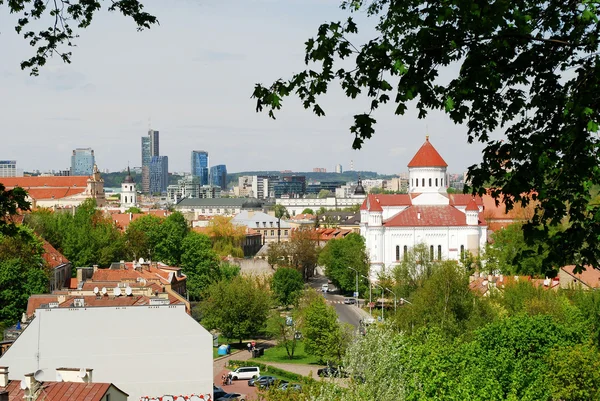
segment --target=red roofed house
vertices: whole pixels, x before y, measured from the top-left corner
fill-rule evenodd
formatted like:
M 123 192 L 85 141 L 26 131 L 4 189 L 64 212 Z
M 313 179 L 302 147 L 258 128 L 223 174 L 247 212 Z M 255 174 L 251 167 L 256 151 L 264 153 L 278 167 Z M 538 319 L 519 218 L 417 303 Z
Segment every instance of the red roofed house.
M 129 395 L 110 383 L 92 383 L 92 369 L 85 369 L 85 377 L 81 378 L 80 369 L 68 368 L 56 368 L 56 375 L 61 377 L 61 381 L 46 381 L 42 382 L 37 380 L 38 375 L 33 373 L 25 375 L 24 380 L 8 380 L 8 367 L 0 367 L 0 400 L 13 401 L 19 401 L 23 400 L 36 401 L 127 401 Z
M 361 235 L 365 238 L 371 264 L 371 274 L 374 275 L 400 262 L 408 250 L 421 243 L 429 247 L 431 258 L 458 260 L 462 258 L 467 251 L 477 255 L 487 240 L 487 224 L 483 216 L 483 202 L 481 198 L 468 195 L 447 193 L 448 180 L 446 172 L 447 164 L 430 142 L 428 138 L 409 163 L 409 193 L 394 195 L 368 195 L 360 209 L 361 218 L 360 229 Z
M 600 270 L 596 269 L 591 266 L 585 266 L 585 270 L 580 273 L 575 273 L 575 265 L 568 265 L 560 268 L 558 276 L 560 280 L 560 288 L 581 288 L 587 290 L 595 290 L 600 289 Z
M 96 165 L 94 165 L 94 170 L 93 175 L 89 177 L 81 176 L 47 176 L 25 177 L 6 177 L 0 178 L 0 182 L 8 189 L 12 189 L 17 186 L 25 189 L 28 193 L 28 200 L 32 203 L 32 208 L 41 207 L 54 208 L 52 207 L 78 206 L 84 201 L 89 198 L 95 199 L 99 207 L 104 206 L 105 202 L 104 182 Z
M 58 251 L 49 243 L 45 240 L 43 240 L 43 244 L 44 252 L 42 256 L 48 266 L 51 270 L 50 283 L 50 290 L 53 291 L 62 289 L 69 286 L 72 273 L 72 264 Z

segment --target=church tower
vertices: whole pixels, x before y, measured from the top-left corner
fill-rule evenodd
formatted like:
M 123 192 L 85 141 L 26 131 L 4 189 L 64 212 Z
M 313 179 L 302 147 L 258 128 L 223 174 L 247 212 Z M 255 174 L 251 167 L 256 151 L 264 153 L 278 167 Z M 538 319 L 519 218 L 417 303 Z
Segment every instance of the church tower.
M 409 171 L 409 194 L 414 195 L 413 204 L 448 204 L 447 193 L 447 164 L 441 156 L 429 141 L 429 136 L 426 136 L 426 141 L 417 152 L 408 165 Z
M 121 211 L 123 212 L 128 209 L 137 205 L 137 195 L 134 182 L 131 176 L 129 166 L 127 170 L 127 175 L 123 181 L 121 185 L 121 203 L 120 201 Z

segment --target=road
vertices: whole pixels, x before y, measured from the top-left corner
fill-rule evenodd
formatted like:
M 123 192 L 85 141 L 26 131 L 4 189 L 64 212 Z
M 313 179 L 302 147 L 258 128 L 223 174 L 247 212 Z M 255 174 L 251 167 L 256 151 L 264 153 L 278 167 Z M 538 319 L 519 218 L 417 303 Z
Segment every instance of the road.
M 339 291 L 329 284 L 330 292 L 323 294 L 328 303 L 334 307 L 338 316 L 339 322 L 348 323 L 358 329 L 360 320 L 369 314 L 365 312 L 353 305 L 344 304 L 343 301 L 345 297 L 339 294 Z M 315 276 L 309 280 L 309 285 L 319 291 L 321 291 L 321 285 L 327 283 L 327 278 L 323 276 Z M 363 304 L 364 300 L 359 299 L 359 303 Z

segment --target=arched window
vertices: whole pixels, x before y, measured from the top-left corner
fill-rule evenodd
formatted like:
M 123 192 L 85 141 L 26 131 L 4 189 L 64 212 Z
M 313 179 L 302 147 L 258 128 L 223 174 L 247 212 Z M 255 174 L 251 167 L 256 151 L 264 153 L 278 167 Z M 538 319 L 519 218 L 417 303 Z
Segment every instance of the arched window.
M 418 181 L 419 183 L 418 179 L 418 177 L 415 181 L 415 183 L 416 185 L 414 186 L 418 187 Z
M 434 260 L 434 247 L 432 244 L 430 247 L 430 260 Z
M 438 245 L 438 250 L 437 259 L 440 260 L 442 259 L 442 249 L 441 245 Z
M 398 244 L 396 247 L 396 259 L 394 260 L 399 261 L 400 259 L 400 247 Z
M 464 245 L 461 245 L 460 250 L 460 254 L 461 260 L 464 260 L 465 256 L 465 254 Z
M 422 187 L 425 187 L 425 180 L 426 179 L 422 178 Z
M 408 256 L 407 251 L 408 250 L 406 244 L 403 249 L 403 257 L 406 262 Z
M 438 187 L 438 178 L 436 178 L 435 181 L 435 186 Z
M 433 179 L 429 178 L 429 187 L 433 186 L 432 185 L 432 180 Z

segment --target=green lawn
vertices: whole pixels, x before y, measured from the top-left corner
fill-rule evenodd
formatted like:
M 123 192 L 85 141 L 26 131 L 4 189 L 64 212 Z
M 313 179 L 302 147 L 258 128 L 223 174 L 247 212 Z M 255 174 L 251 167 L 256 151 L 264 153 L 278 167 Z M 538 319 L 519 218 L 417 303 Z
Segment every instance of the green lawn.
M 298 342 L 295 350 L 293 359 L 289 359 L 285 347 L 279 347 L 270 348 L 265 350 L 264 355 L 257 359 L 259 361 L 271 362 L 286 363 L 311 364 L 317 364 L 317 361 L 315 357 L 306 354 L 304 350 L 304 345 L 301 341 Z
M 230 339 L 224 336 L 220 335 L 218 339 L 218 344 L 221 345 L 226 344 L 230 344 L 231 346 L 231 351 L 232 353 L 236 351 L 237 350 L 247 350 L 247 345 L 248 341 L 243 341 L 241 345 L 239 342 L 239 339 Z M 218 355 L 218 347 L 213 347 L 213 359 L 220 357 L 220 355 Z

